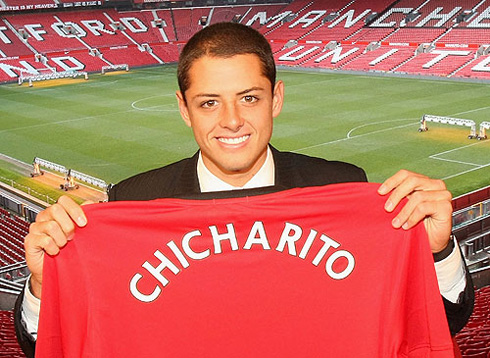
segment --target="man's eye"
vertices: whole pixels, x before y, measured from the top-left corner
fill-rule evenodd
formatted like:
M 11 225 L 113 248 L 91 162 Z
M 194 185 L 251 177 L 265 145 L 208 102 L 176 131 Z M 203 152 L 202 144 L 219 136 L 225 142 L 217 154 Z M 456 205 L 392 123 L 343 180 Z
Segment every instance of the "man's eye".
M 249 96 L 244 96 L 243 99 L 244 102 L 251 103 L 255 102 L 259 99 L 258 98 L 254 96 L 248 95 Z
M 218 103 L 217 102 L 216 100 L 208 100 L 210 101 L 203 102 L 201 105 L 202 107 L 209 108 L 214 106 Z

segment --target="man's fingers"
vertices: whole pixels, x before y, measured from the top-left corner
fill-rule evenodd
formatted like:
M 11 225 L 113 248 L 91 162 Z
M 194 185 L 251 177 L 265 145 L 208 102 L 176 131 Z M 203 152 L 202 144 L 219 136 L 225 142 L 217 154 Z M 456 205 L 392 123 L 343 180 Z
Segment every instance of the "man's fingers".
M 29 229 L 29 233 L 25 238 L 24 242 L 27 264 L 32 274 L 31 284 L 32 292 L 36 297 L 40 298 L 41 292 L 43 269 L 43 263 L 45 254 L 56 256 L 72 237 L 77 225 L 81 227 L 87 225 L 87 220 L 81 206 L 65 195 L 59 198 L 57 203 L 44 210 L 37 215 L 35 222 L 30 225 Z
M 82 227 L 86 225 L 87 221 L 84 213 L 81 207 L 71 199 L 65 196 L 59 198 L 57 203 L 51 206 L 37 215 L 36 223 L 50 222 L 50 223 L 58 225 L 64 233 L 66 237 L 71 237 L 75 228 L 75 224 Z M 40 229 L 39 233 L 42 232 L 48 234 L 50 233 L 49 229 L 54 229 L 53 227 L 49 226 L 31 225 L 30 232 L 36 233 L 36 229 Z
M 431 179 L 425 176 L 403 171 L 390 178 L 380 187 L 378 191 L 381 195 L 385 195 L 391 192 L 391 193 L 385 204 L 385 210 L 392 212 L 402 200 L 406 197 L 410 199 L 413 194 L 420 192 L 437 191 L 446 191 L 446 186 L 442 180 L 435 179 Z
M 452 197 L 442 180 L 432 179 L 423 175 L 410 172 L 405 170 L 401 170 L 383 183 L 378 190 L 379 195 L 389 195 L 385 203 L 385 210 L 392 213 L 404 198 L 407 199 L 400 211 L 392 221 L 393 228 L 402 228 L 408 230 L 416 225 L 423 220 L 428 236 L 430 245 L 433 252 L 438 252 L 446 246 L 450 235 L 452 206 L 451 201 Z
M 405 170 L 401 170 L 389 178 L 385 180 L 379 188 L 378 193 L 382 195 L 386 195 L 387 194 L 400 185 L 408 178 L 411 178 L 415 176 L 418 177 L 424 177 L 422 175 Z
M 39 239 L 45 236 L 50 237 L 55 244 L 59 247 L 64 247 L 69 239 L 70 239 L 75 227 L 71 221 L 63 228 L 58 222 L 52 221 L 48 221 L 44 222 L 36 222 L 32 223 L 29 230 L 30 234 L 26 236 L 26 243 L 30 235 L 34 235 L 34 237 Z M 47 245 L 42 245 L 38 242 L 37 246 L 45 247 Z
M 60 235 L 66 238 L 71 236 L 75 229 L 75 225 L 71 218 L 61 205 L 57 204 L 54 204 L 43 212 L 39 213 L 35 223 L 31 224 L 29 231 L 30 233 L 39 234 L 45 234 L 56 239 Z
M 446 187 L 442 180 L 432 179 L 424 175 L 412 172 L 405 170 L 401 170 L 391 177 L 385 180 L 379 188 L 378 193 L 382 195 L 386 195 L 393 190 L 401 186 L 406 187 L 410 187 L 414 190 L 440 190 Z
M 69 216 L 78 226 L 82 227 L 87 224 L 87 220 L 85 215 L 80 205 L 79 205 L 74 201 L 70 198 L 66 196 L 63 196 L 58 199 L 58 204 L 61 205 Z
M 41 234 L 31 234 L 26 236 L 24 245 L 26 252 L 34 256 L 41 255 L 45 252 L 48 254 L 53 256 L 58 254 L 60 251 L 60 247 L 65 246 L 63 245 L 61 246 L 54 240 L 52 236 Z
M 433 252 L 438 252 L 446 247 L 450 234 L 452 225 L 451 220 L 452 205 L 450 199 L 451 195 L 447 192 L 442 191 L 440 192 L 415 192 L 410 199 L 397 216 L 393 219 L 392 224 L 395 228 L 402 228 L 406 230 L 410 229 L 423 220 L 427 232 L 429 236 L 430 245 Z
M 407 230 L 415 226 L 419 222 L 426 218 L 425 217 L 430 215 L 435 212 L 435 202 L 425 202 L 418 205 L 412 208 L 406 207 L 410 204 L 407 204 L 397 216 L 393 219 L 392 223 L 394 228 L 402 228 Z
M 31 291 L 34 296 L 41 299 L 41 289 L 43 277 L 42 278 L 44 257 L 45 253 L 55 256 L 60 252 L 60 248 L 53 238 L 43 234 L 35 234 L 31 233 L 26 236 L 24 243 L 26 258 L 26 262 L 32 275 L 31 280 Z
M 439 191 L 417 191 L 410 195 L 410 198 L 398 214 L 393 220 L 393 227 L 398 228 L 403 227 L 404 229 L 408 229 L 414 226 L 426 217 L 430 216 L 435 220 L 446 220 L 447 216 L 451 213 L 452 209 L 451 200 L 451 195 L 448 191 L 443 190 Z

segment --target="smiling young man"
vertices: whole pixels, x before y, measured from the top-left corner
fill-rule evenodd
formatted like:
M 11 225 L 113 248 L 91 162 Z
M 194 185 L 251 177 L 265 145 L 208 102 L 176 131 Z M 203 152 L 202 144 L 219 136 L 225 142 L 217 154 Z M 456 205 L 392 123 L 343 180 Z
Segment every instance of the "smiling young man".
M 184 92 L 177 92 L 180 111 L 185 122 L 193 131 L 196 142 L 199 146 L 202 160 L 205 167 L 220 179 L 233 186 L 242 187 L 256 174 L 266 161 L 268 150 L 268 144 L 272 135 L 273 119 L 279 115 L 283 101 L 284 85 L 280 80 L 274 85 L 262 74 L 262 65 L 260 60 L 255 54 L 241 54 L 228 58 L 224 58 L 205 56 L 195 60 L 188 73 L 192 85 Z
M 181 53 L 178 70 L 179 89 L 177 99 L 183 120 L 192 130 L 200 150 L 192 157 L 127 179 L 113 187 L 109 194 L 109 200 L 145 200 L 174 197 L 219 197 L 257 194 L 257 190 L 235 190 L 264 188 L 269 191 L 336 183 L 368 181 L 364 171 L 354 165 L 286 152 L 281 152 L 269 145 L 273 127 L 273 120 L 281 111 L 284 95 L 284 83 L 276 80 L 276 71 L 271 49 L 266 39 L 258 32 L 246 26 L 233 23 L 221 23 L 206 27 L 191 38 Z M 379 191 L 380 195 L 387 195 L 385 210 L 391 213 L 404 197 L 409 199 L 393 221 L 394 228 L 409 229 L 423 220 L 436 262 L 436 270 L 450 328 L 453 335 L 463 327 L 472 311 L 473 293 L 471 282 L 457 245 L 451 237 L 451 196 L 442 181 L 428 178 L 422 175 L 402 170 L 384 182 Z M 19 341 L 29 357 L 33 356 L 42 283 L 42 264 L 45 253 L 56 256 L 72 237 L 75 226 L 85 226 L 87 222 L 82 209 L 67 197 L 61 197 L 58 202 L 38 215 L 25 240 L 26 260 L 32 275 L 24 295 L 20 296 L 16 306 L 16 324 Z

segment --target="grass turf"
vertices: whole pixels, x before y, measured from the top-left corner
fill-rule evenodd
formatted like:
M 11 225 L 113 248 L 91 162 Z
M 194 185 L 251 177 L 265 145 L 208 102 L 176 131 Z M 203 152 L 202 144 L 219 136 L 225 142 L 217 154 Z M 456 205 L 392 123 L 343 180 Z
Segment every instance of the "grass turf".
M 400 169 L 404 168 L 445 180 L 453 195 L 458 195 L 490 184 L 490 140 L 468 140 L 469 128 L 430 123 L 428 132 L 418 133 L 419 120 L 424 113 L 469 119 L 478 122 L 487 121 L 490 116 L 490 83 L 478 83 L 346 74 L 287 71 L 278 72 L 286 87 L 286 97 L 283 112 L 276 120 L 272 144 L 279 149 L 353 163 L 366 169 L 370 181 L 380 182 Z M 190 129 L 186 127 L 180 118 L 174 93 L 176 88 L 175 65 L 151 68 L 139 69 L 115 75 L 91 75 L 88 81 L 72 81 L 37 83 L 32 88 L 12 84 L 0 86 L 0 152 L 28 163 L 36 156 L 111 182 L 116 182 L 134 174 L 170 163 L 193 154 L 197 148 Z

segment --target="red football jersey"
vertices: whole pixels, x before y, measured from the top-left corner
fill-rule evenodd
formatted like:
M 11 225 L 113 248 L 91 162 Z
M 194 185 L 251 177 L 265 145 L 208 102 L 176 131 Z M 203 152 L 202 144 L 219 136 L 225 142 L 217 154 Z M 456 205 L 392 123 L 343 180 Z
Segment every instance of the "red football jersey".
M 271 194 L 241 198 L 210 200 L 161 199 L 147 202 L 113 202 L 83 207 L 89 222 L 85 228 L 77 229 L 73 240 L 55 257 L 46 257 L 36 357 L 357 357 L 453 357 L 453 350 L 427 237 L 423 224 L 409 231 L 392 229 L 391 222 L 394 216 L 383 209 L 386 198 L 377 194 L 377 184 L 349 183 L 321 187 L 299 188 Z

